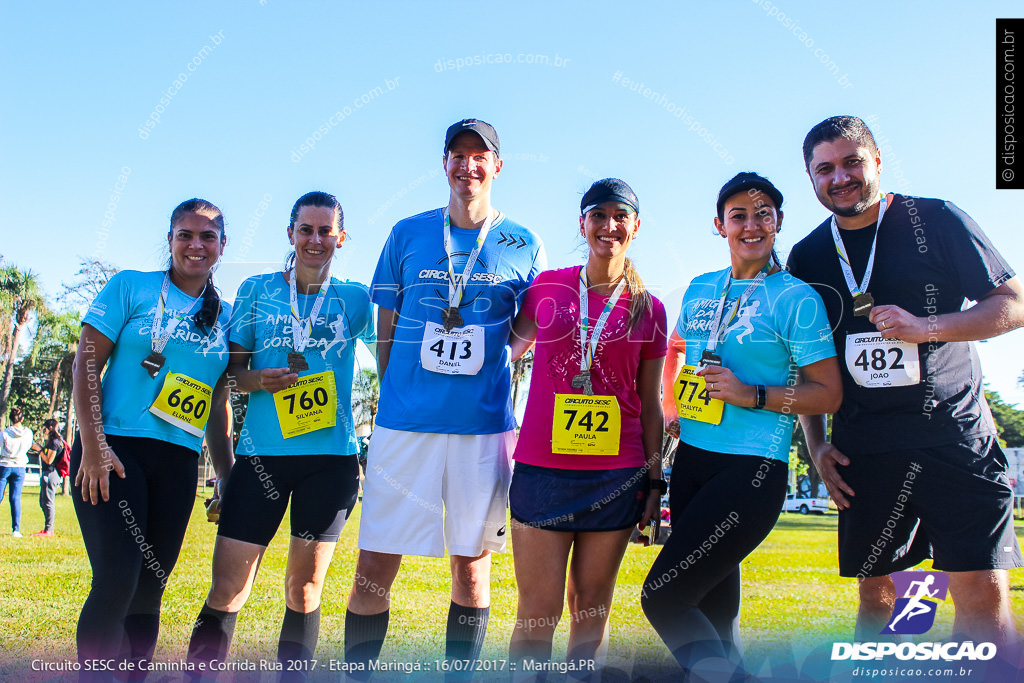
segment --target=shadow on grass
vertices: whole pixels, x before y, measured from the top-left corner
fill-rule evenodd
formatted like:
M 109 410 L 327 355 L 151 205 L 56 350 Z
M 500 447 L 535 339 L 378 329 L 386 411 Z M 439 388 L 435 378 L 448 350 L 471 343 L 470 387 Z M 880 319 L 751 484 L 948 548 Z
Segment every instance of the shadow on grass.
M 838 515 L 802 515 L 791 513 L 783 513 L 779 518 L 774 528 L 787 531 L 837 532 L 838 524 Z

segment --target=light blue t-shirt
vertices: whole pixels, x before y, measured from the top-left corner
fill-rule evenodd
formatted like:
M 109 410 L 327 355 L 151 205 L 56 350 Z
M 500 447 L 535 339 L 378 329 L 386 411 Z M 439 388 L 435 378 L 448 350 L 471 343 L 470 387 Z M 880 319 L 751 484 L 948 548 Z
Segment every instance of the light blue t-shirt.
M 141 363 L 151 352 L 151 329 L 164 278 L 164 272 L 121 271 L 111 278 L 93 302 L 83 320 L 115 343 L 103 379 L 102 421 L 106 434 L 155 438 L 200 452 L 202 439 L 153 415 L 148 409 L 159 393 L 168 371 L 184 374 L 213 388 L 228 364 L 227 328 L 231 307 L 224 301 L 216 327 L 204 332 L 197 328 L 190 315 L 177 326 L 163 351 L 166 361 L 156 377 L 152 379 Z M 195 299 L 177 288 L 172 282 L 169 286 L 167 308 L 180 311 L 188 308 Z
M 266 391 L 250 392 L 247 411 L 236 451 L 241 455 L 349 455 L 359 453 L 351 404 L 356 339 L 361 339 L 370 346 L 376 339 L 372 305 L 365 285 L 333 278 L 303 354 L 309 368 L 299 373 L 300 377 L 329 370 L 334 370 L 338 407 L 335 427 L 321 429 L 284 439 L 276 412 L 273 394 Z M 252 352 L 250 367 L 255 369 L 288 367 L 287 356 L 293 349 L 289 286 L 282 271 L 250 277 L 240 285 L 234 305 L 230 325 L 230 341 Z M 305 319 L 309 317 L 319 291 L 311 295 L 298 293 L 299 314 Z
M 482 367 L 476 375 L 446 375 L 424 369 L 420 355 L 426 322 L 442 323 L 442 312 L 448 305 L 448 262 L 444 247 L 442 209 L 436 209 L 400 221 L 391 232 L 378 263 L 371 289 L 373 302 L 399 314 L 387 369 L 382 382 L 377 423 L 389 429 L 417 432 L 457 434 L 494 434 L 515 429 L 511 400 L 511 367 L 508 335 L 526 290 L 536 274 L 546 268 L 546 256 L 537 234 L 500 214 L 492 225 L 466 287 L 459 311 L 465 325 L 483 326 L 485 351 Z M 460 276 L 480 231 L 452 227 L 452 266 Z
M 782 386 L 797 383 L 797 369 L 836 355 L 828 320 L 822 300 L 812 287 L 785 271 L 781 271 L 767 277 L 753 292 L 729 324 L 724 319 L 716 354 L 721 356 L 723 366 L 733 372 L 739 380 L 749 385 Z M 716 425 L 680 418 L 680 436 L 685 443 L 712 452 L 761 456 L 787 462 L 793 429 L 794 415 L 725 404 L 721 424 Z M 686 364 L 697 366 L 707 345 L 713 318 L 731 269 L 700 275 L 693 280 L 686 291 L 676 328 L 678 336 L 686 341 Z M 752 280 L 733 280 L 722 317 L 727 316 L 734 302 L 744 293 Z

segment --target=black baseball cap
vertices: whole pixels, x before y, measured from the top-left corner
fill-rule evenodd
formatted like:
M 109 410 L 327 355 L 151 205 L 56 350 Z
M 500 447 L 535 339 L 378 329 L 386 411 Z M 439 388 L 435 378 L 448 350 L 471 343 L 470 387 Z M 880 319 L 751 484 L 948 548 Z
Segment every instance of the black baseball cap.
M 639 214 L 638 198 L 628 184 L 618 178 L 607 178 L 594 182 L 583 196 L 580 206 L 581 215 L 585 214 L 602 203 L 609 202 L 617 202 L 625 205 L 632 209 L 634 213 Z
M 460 134 L 468 131 L 476 133 L 483 141 L 488 150 L 494 152 L 496 156 L 500 156 L 500 144 L 498 135 L 493 126 L 481 120 L 475 119 L 464 119 L 452 125 L 447 129 L 444 146 L 444 152 L 446 155 L 454 139 Z
M 777 210 L 781 210 L 783 202 L 783 195 L 770 180 L 754 172 L 741 172 L 725 183 L 720 190 L 717 202 L 717 215 L 722 221 L 725 202 L 732 196 L 741 192 L 753 189 L 763 192 L 773 201 Z

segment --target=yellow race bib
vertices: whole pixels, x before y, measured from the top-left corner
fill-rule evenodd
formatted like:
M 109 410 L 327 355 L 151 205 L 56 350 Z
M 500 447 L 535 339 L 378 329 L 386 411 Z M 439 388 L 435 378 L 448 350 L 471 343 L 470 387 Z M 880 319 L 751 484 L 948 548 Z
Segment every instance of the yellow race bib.
M 724 401 L 710 397 L 703 377 L 696 375 L 697 366 L 684 365 L 681 369 L 674 386 L 674 397 L 679 417 L 715 425 L 720 424 L 724 407 Z
M 335 426 L 337 414 L 337 399 L 334 372 L 331 370 L 300 377 L 296 383 L 288 388 L 273 394 L 277 414 L 283 438 L 289 438 L 321 429 Z
M 212 389 L 207 385 L 183 374 L 168 372 L 160 391 L 149 410 L 155 416 L 197 437 L 203 437 L 211 408 Z
M 556 394 L 555 398 L 552 433 L 552 452 L 562 454 L 601 455 L 615 455 L 619 453 L 621 422 L 620 410 L 616 398 L 611 396 L 569 394 Z

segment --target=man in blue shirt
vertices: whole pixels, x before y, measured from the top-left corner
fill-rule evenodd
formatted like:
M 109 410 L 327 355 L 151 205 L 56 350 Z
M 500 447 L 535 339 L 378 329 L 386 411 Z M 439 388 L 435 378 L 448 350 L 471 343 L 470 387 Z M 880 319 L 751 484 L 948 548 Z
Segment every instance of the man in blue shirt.
M 486 633 L 489 605 L 490 552 L 505 550 L 506 503 L 515 441 L 511 397 L 511 361 L 507 338 L 526 289 L 547 262 L 539 237 L 491 207 L 491 186 L 503 167 L 496 130 L 482 120 L 466 119 L 450 126 L 445 137 L 443 164 L 451 191 L 448 206 L 416 215 L 396 224 L 384 248 L 371 287 L 371 298 L 378 306 L 378 362 L 381 387 L 377 425 L 370 443 L 359 541 L 360 553 L 346 617 L 346 658 L 348 662 L 376 660 L 387 633 L 391 589 L 405 554 L 441 557 L 450 554 L 452 589 L 447 629 L 446 658 L 476 660 Z

